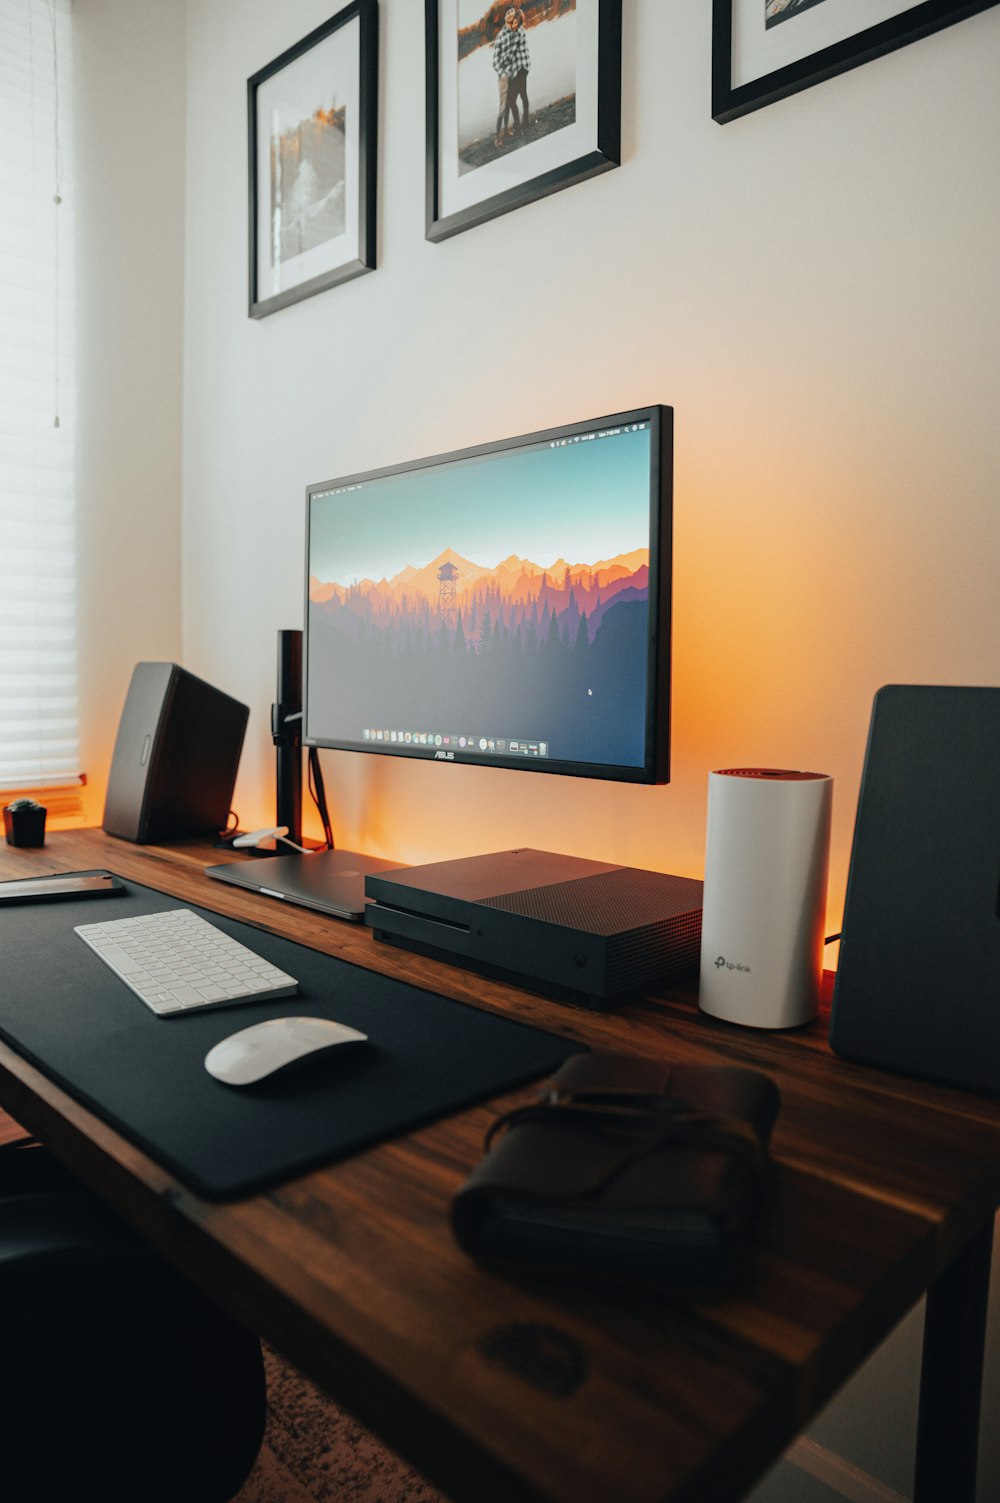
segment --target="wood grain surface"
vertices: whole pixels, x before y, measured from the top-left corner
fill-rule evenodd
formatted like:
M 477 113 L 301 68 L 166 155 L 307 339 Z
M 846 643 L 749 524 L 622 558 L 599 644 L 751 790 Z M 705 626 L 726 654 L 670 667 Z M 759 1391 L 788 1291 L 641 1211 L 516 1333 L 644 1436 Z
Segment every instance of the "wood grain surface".
M 202 869 L 221 858 L 206 842 L 143 848 L 87 831 L 53 834 L 38 852 L 0 847 L 0 878 L 100 867 L 365 966 L 589 1043 L 679 1061 L 746 1064 L 769 1072 L 781 1091 L 782 1108 L 773 1139 L 774 1178 L 756 1252 L 732 1293 L 716 1302 L 685 1305 L 645 1296 L 506 1279 L 478 1268 L 456 1246 L 448 1227 L 449 1200 L 480 1158 L 484 1133 L 497 1112 L 533 1095 L 534 1088 L 470 1109 L 243 1202 L 219 1205 L 200 1200 L 6 1046 L 0 1045 L 0 1103 L 170 1258 L 462 1503 L 722 1503 L 738 1499 L 993 1215 L 1000 1201 L 1000 1101 L 856 1066 L 831 1055 L 824 1018 L 792 1033 L 759 1033 L 705 1017 L 691 991 L 669 988 L 611 1015 L 592 1014 L 374 941 L 369 931 L 210 881 Z

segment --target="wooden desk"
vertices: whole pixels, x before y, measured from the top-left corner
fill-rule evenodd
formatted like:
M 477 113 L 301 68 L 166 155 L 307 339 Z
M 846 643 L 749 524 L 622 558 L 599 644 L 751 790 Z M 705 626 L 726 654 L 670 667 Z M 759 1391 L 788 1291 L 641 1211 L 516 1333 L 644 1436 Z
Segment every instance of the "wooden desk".
M 202 1202 L 12 1051 L 0 1045 L 0 1102 L 155 1245 L 461 1503 L 725 1503 L 739 1498 L 925 1291 L 929 1291 L 918 1457 L 917 1503 L 971 1503 L 992 1217 L 1000 1201 L 1000 1102 L 851 1065 L 828 1051 L 825 1022 L 787 1035 L 758 1034 L 699 1015 L 690 992 L 667 989 L 615 1016 L 591 1015 L 374 942 L 369 932 L 209 881 L 201 869 L 219 856 L 199 841 L 165 848 L 131 846 L 93 831 L 52 835 L 37 853 L 0 847 L 0 878 L 101 867 L 381 971 L 587 1041 L 685 1061 L 724 1061 L 761 1067 L 778 1082 L 784 1103 L 773 1140 L 774 1186 L 759 1252 L 735 1293 L 716 1303 L 683 1308 L 654 1299 L 557 1290 L 509 1281 L 479 1270 L 454 1244 L 446 1222 L 450 1197 L 480 1157 L 483 1134 L 495 1112 L 532 1091 L 467 1111 L 248 1201 L 225 1205 Z

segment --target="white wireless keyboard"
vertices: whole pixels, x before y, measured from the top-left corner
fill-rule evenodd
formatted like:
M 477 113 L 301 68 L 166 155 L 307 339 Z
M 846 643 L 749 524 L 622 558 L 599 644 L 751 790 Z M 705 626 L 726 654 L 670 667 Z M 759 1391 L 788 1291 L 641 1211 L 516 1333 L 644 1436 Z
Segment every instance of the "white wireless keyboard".
M 75 926 L 75 932 L 155 1014 L 168 1015 L 210 1007 L 286 997 L 296 994 L 298 982 L 187 908 L 180 908 L 137 917 Z

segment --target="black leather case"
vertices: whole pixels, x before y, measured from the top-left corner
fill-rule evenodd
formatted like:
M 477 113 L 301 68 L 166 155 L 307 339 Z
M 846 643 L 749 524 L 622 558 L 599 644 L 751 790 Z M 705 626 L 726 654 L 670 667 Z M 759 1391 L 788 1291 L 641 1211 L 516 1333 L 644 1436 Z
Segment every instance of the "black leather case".
M 709 1294 L 723 1289 L 738 1271 L 764 1189 L 767 1144 L 779 1105 L 778 1090 L 768 1076 L 747 1068 L 663 1064 L 629 1056 L 597 1053 L 577 1056 L 561 1068 L 538 1101 L 499 1120 L 488 1153 L 452 1203 L 452 1225 L 459 1243 L 478 1260 L 510 1271 L 631 1284 L 671 1293 Z

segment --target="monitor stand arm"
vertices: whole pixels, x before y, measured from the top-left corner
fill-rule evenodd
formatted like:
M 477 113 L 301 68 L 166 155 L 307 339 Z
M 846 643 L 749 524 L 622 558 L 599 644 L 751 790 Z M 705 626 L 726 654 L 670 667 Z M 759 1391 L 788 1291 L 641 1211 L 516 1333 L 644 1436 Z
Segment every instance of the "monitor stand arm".
M 289 840 L 308 849 L 322 848 L 324 844 L 333 845 L 327 811 L 322 776 L 315 748 L 309 750 L 310 764 L 317 802 L 327 837 L 326 843 L 302 838 L 302 631 L 281 629 L 278 633 L 277 700 L 271 707 L 271 732 L 276 751 L 276 824 L 287 826 Z
M 271 706 L 272 724 L 272 735 L 276 751 L 276 823 L 287 827 L 289 840 L 301 844 L 302 779 L 301 739 L 299 729 L 301 722 L 301 710 L 279 701 Z

